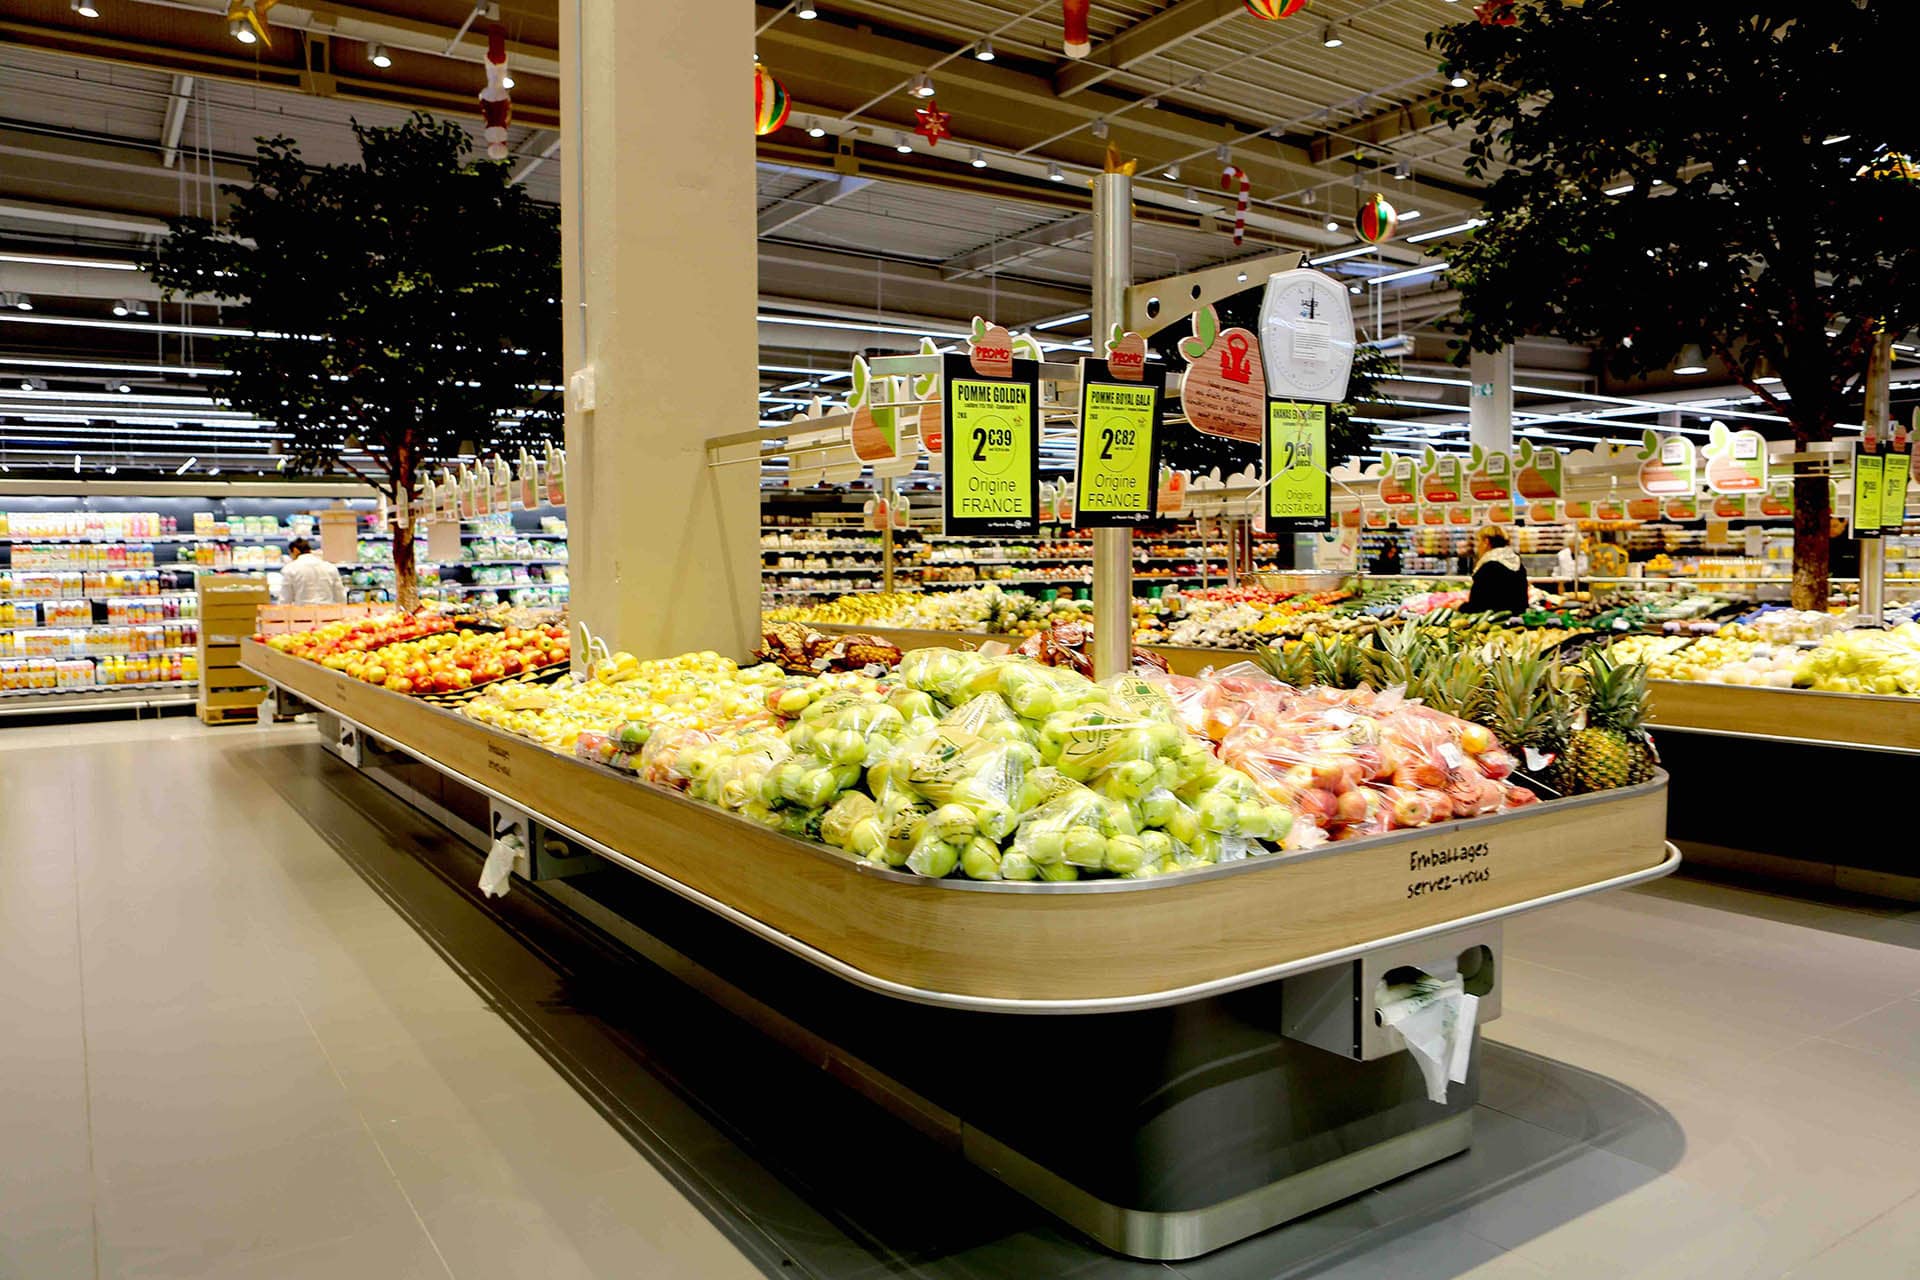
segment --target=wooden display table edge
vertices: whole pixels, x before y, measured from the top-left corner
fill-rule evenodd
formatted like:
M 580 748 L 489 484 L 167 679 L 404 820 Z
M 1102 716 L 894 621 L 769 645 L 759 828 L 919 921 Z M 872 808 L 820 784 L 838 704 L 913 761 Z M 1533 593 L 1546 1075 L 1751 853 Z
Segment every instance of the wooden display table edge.
M 249 641 L 241 656 L 248 669 L 472 787 L 528 811 L 560 833 L 850 981 L 885 994 L 946 1007 L 1037 1013 L 1107 1012 L 1184 1003 L 1340 962 L 1368 951 L 1667 874 L 1679 857 L 1664 840 L 1667 776 L 1633 788 L 1541 804 L 1500 814 L 1152 879 L 1042 884 L 932 880 L 873 866 L 826 846 L 783 836 L 730 813 Z
M 870 634 L 888 641 L 904 651 L 932 647 L 977 648 L 984 643 L 997 642 L 1013 647 L 1021 643 L 1024 637 L 974 632 L 943 631 L 823 623 L 810 625 L 821 631 L 839 634 Z M 1195 676 L 1209 669 L 1217 669 L 1236 663 L 1254 661 L 1253 650 L 1148 645 L 1140 646 L 1164 658 L 1173 674 Z
M 1656 729 L 1885 752 L 1920 754 L 1920 698 L 1757 687 L 1658 679 L 1650 681 L 1650 722 Z

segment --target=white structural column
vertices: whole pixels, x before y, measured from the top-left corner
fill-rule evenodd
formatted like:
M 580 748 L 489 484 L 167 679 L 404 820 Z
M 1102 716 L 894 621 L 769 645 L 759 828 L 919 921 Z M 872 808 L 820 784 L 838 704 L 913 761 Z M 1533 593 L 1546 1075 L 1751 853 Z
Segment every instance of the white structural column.
M 704 439 L 750 429 L 757 419 L 755 198 L 748 70 L 753 50 L 753 9 L 706 0 L 561 0 L 563 301 L 572 612 L 596 635 L 644 657 L 709 648 L 742 659 L 759 637 L 758 468 L 752 461 L 711 468 Z
M 1469 372 L 1470 376 L 1469 417 L 1470 442 L 1489 452 L 1511 449 L 1513 442 L 1513 363 L 1511 347 L 1504 347 L 1491 354 L 1474 349 L 1470 354 Z

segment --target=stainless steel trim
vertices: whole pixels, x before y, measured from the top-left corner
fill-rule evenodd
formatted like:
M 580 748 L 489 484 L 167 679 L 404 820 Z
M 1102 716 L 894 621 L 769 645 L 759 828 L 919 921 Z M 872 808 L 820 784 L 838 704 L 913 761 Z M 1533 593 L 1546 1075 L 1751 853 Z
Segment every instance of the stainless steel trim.
M 1680 865 L 1680 854 L 1671 842 L 1666 843 L 1667 857 L 1654 867 L 1427 927 L 1207 982 L 1134 996 L 1060 1000 L 990 998 L 935 991 L 902 984 L 874 975 L 796 938 L 533 809 L 520 798 L 508 795 L 335 712 L 379 743 L 412 756 L 437 771 L 489 797 L 525 809 L 547 827 L 603 857 L 715 913 L 788 952 L 869 991 L 936 1007 L 1010 1013 L 1069 1014 L 1142 1010 L 1186 1003 L 1348 960 L 1378 948 L 1418 941 L 1460 928 L 1504 918 L 1590 894 L 1652 880 L 1671 873 Z
M 1468 1149 L 1472 1143 L 1473 1111 L 1468 1109 L 1430 1125 L 1385 1140 L 1204 1208 L 1180 1212 L 1154 1212 L 1129 1209 L 1100 1200 L 969 1124 L 961 1138 L 967 1159 L 1106 1247 L 1135 1258 L 1172 1261 L 1196 1257 L 1301 1216 Z

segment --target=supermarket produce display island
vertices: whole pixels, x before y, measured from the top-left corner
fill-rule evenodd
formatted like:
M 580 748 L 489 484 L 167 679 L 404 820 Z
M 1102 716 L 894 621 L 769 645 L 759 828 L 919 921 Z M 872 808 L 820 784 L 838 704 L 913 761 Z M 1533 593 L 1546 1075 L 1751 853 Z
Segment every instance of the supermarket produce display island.
M 1038 884 L 928 879 L 877 867 L 657 787 L 246 640 L 242 665 L 356 734 L 421 762 L 546 834 L 644 877 L 704 923 L 672 934 L 676 960 L 748 991 L 744 1003 L 801 1037 L 814 1060 L 1111 1249 L 1166 1260 L 1204 1253 L 1467 1148 L 1478 1074 L 1432 1103 L 1417 1065 L 1373 1016 L 1387 975 L 1460 972 L 1486 1020 L 1499 1012 L 1500 919 L 1509 914 L 1667 874 L 1679 860 L 1665 840 L 1667 776 L 1630 788 L 1147 880 Z

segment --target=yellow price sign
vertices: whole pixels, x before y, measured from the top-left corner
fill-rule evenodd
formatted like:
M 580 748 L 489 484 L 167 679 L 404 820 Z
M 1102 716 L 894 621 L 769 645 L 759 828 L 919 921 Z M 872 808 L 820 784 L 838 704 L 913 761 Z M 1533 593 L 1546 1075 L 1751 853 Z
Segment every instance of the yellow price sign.
M 1856 450 L 1854 455 L 1852 507 L 1853 532 L 1856 537 L 1879 537 L 1882 512 L 1881 488 L 1884 476 L 1883 458 L 1877 454 L 1869 454 Z
M 965 534 L 1032 534 L 1039 529 L 1038 468 L 1038 367 L 1034 361 L 1013 360 L 1013 378 L 977 376 L 966 356 L 948 355 L 943 371 L 945 517 L 947 532 Z
M 1083 527 L 1140 524 L 1156 514 L 1162 389 L 1162 376 L 1155 373 L 1138 382 L 1110 380 L 1106 361 L 1083 360 L 1080 433 L 1076 477 L 1077 524 Z
M 1299 530 L 1325 529 L 1330 510 L 1327 449 L 1327 405 L 1316 403 L 1269 400 L 1265 438 L 1266 472 L 1268 480 L 1266 513 L 1270 521 L 1286 520 Z

